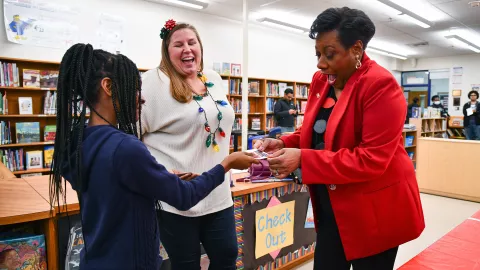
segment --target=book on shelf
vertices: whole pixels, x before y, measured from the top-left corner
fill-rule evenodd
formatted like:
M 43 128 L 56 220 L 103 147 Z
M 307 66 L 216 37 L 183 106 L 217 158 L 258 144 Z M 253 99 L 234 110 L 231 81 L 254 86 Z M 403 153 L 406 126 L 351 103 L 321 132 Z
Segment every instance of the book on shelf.
M 231 73 L 229 73 L 233 76 L 241 76 L 241 64 L 236 64 L 232 63 L 231 66 Z
M 45 146 L 44 149 L 44 167 L 46 168 L 50 168 L 53 160 L 54 148 L 54 146 Z
M 0 86 L 5 87 L 18 87 L 19 85 L 19 70 L 16 64 L 17 63 L 9 63 L 1 62 L 0 60 Z
M 309 87 L 306 85 L 301 85 L 297 84 L 296 95 L 297 98 L 308 98 L 309 91 Z
M 275 127 L 275 123 L 274 116 L 272 115 L 268 115 L 266 118 L 266 129 L 269 130 Z
M 239 79 L 230 79 L 230 89 L 229 91 L 230 95 L 242 95 L 242 87 L 241 80 Z
M 279 97 L 283 97 L 284 95 L 285 90 L 288 88 L 287 83 L 278 83 L 279 89 L 278 97 L 279 95 Z
M 247 94 L 254 96 L 259 96 L 260 86 L 260 82 L 258 81 L 252 81 L 250 82 L 249 83 L 249 93 Z
M 222 64 L 218 62 L 214 62 L 213 65 L 213 70 L 219 74 L 219 75 L 223 75 L 221 71 L 222 67 Z
M 235 113 L 242 113 L 242 100 L 237 98 L 231 98 L 230 101 L 230 103 Z M 250 111 L 250 101 L 247 101 L 247 113 L 251 112 Z
M 9 234 L 14 236 L 14 238 L 10 237 L 2 237 L 0 240 L 0 251 L 8 250 L 5 255 L 4 258 L 14 264 L 13 268 L 0 266 L 0 269 L 35 269 L 42 270 L 47 269 L 47 259 L 45 239 L 44 235 L 36 235 L 29 233 L 21 233 L 17 231 Z M 6 259 L 10 257 L 13 259 Z M 1 261 L 0 264 L 4 264 Z
M 240 118 L 235 118 L 233 125 L 232 131 L 233 130 L 241 130 L 242 128 L 242 119 Z
M 27 170 L 35 169 L 39 169 L 43 168 L 43 152 L 41 151 L 28 151 L 25 153 L 26 161 L 26 166 Z
M 266 95 L 270 97 L 279 97 L 280 95 L 280 88 L 278 83 L 270 82 L 268 82 L 267 85 L 267 91 Z
M 230 63 L 224 63 L 226 62 L 222 63 L 222 66 L 221 75 L 229 76 L 230 74 Z
M 261 122 L 260 118 L 252 118 L 252 122 L 251 129 L 254 130 L 261 130 Z
M 6 122 L 7 121 L 0 121 L 0 143 L 1 145 L 10 144 L 12 143 L 10 121 Z
M 26 88 L 40 88 L 40 70 L 34 69 L 23 69 L 23 87 Z
M 19 143 L 27 143 L 40 142 L 40 127 L 39 122 L 17 122 L 16 124 L 15 122 L 16 128 L 16 142 Z
M 55 115 L 56 113 L 56 101 L 57 95 L 56 91 L 46 91 L 44 99 L 43 114 L 48 115 Z
M 267 98 L 266 101 L 266 113 L 272 113 L 274 112 L 274 108 L 275 106 L 276 100 L 272 98 Z
M 25 178 L 37 176 L 42 176 L 42 173 L 25 173 L 27 174 L 23 174 L 19 177 L 24 178 Z
M 296 126 L 297 128 L 301 126 L 302 126 L 304 118 L 304 117 L 303 115 L 299 115 L 299 117 L 298 115 L 296 119 L 297 123 L 296 121 Z
M 8 113 L 8 105 L 7 92 L 3 93 L 0 93 L 2 96 L 1 100 L 0 101 L 0 114 L 5 115 L 9 114 Z
M 58 81 L 59 71 L 57 70 L 41 70 L 40 73 L 40 87 L 42 88 L 46 88 L 50 89 L 55 88 L 57 87 Z
M 56 131 L 56 125 L 46 125 L 44 129 L 44 141 L 47 142 L 53 142 L 55 141 Z
M 24 161 L 24 155 L 23 148 L 18 148 L 20 149 L 7 149 L 0 151 L 0 157 L 3 164 L 11 171 L 19 171 L 24 170 L 25 166 Z
M 18 97 L 19 109 L 19 114 L 24 115 L 29 115 L 33 114 L 33 104 L 32 97 Z

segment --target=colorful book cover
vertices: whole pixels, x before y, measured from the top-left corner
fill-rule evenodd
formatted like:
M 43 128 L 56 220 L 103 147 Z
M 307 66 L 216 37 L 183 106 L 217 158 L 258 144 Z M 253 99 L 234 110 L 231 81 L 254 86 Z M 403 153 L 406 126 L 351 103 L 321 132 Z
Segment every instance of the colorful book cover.
M 58 81 L 59 71 L 55 70 L 43 70 L 41 71 L 40 72 L 40 87 L 43 88 L 56 88 L 57 86 Z
M 25 269 L 46 270 L 47 268 L 45 240 L 44 235 L 43 235 L 5 240 L 0 240 L 0 269 Z
M 43 168 L 43 152 L 41 151 L 29 151 L 27 152 L 26 153 L 26 158 L 25 163 L 26 161 L 27 170 L 34 169 L 39 169 Z
M 53 142 L 55 141 L 56 131 L 56 125 L 46 125 L 44 131 L 44 141 L 47 142 Z
M 28 88 L 40 88 L 40 71 L 38 70 L 28 69 L 24 69 L 23 72 L 23 87 Z
M 45 146 L 44 149 L 44 162 L 45 168 L 50 168 L 52 163 L 54 151 L 54 146 Z
M 226 76 L 230 75 L 230 63 L 222 63 L 222 70 L 221 75 L 228 75 Z
M 315 227 L 314 220 L 313 210 L 311 201 L 309 198 L 309 202 L 307 210 L 306 218 L 304 227 L 307 228 L 313 228 Z
M 33 114 L 32 97 L 18 97 L 19 109 L 19 114 L 23 115 L 28 114 Z
M 40 129 L 39 122 L 17 122 L 16 125 L 16 135 L 17 143 L 25 143 L 40 142 Z

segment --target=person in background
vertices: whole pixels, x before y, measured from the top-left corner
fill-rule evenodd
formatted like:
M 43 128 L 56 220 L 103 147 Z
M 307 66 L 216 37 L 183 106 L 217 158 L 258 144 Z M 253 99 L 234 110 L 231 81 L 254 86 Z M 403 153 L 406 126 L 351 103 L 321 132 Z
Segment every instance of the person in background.
M 438 95 L 435 95 L 431 97 L 432 104 L 432 108 L 440 109 L 441 113 L 441 117 L 446 118 L 449 116 L 449 115 L 446 110 L 441 103 L 440 98 Z
M 312 203 L 317 234 L 314 262 L 314 270 L 349 270 L 352 265 L 354 270 L 384 270 L 393 269 L 398 246 L 418 237 L 425 227 L 419 191 L 413 165 L 402 143 L 402 132 L 406 113 L 405 98 L 399 85 L 390 72 L 369 58 L 365 51 L 376 30 L 374 24 L 363 11 L 345 7 L 327 9 L 318 16 L 310 28 L 310 38 L 315 39 L 318 71 L 313 75 L 307 109 L 302 127 L 291 135 L 283 136 L 280 140 L 267 138 L 254 144 L 257 149 L 271 153 L 267 160 L 274 175 L 278 178 L 285 178 L 301 167 L 301 176 L 297 181 L 308 185 Z
M 413 99 L 413 103 L 409 104 L 407 110 L 407 123 L 408 121 L 412 116 L 412 112 L 413 108 L 418 107 L 420 107 L 419 103 L 418 105 L 419 99 L 418 97 L 414 97 Z
M 52 172 L 50 178 L 50 205 L 60 205 L 60 198 L 66 198 L 63 181 L 65 178 L 77 193 L 79 201 L 84 245 L 80 255 L 80 265 L 82 270 L 97 269 L 160 269 L 162 259 L 159 254 L 160 238 L 155 209 L 156 200 L 160 199 L 184 211 L 192 207 L 225 182 L 225 173 L 232 168 L 247 168 L 258 161 L 248 154 L 237 152 L 229 156 L 198 177 L 185 181 L 174 174 L 169 173 L 164 166 L 158 163 L 138 137 L 137 123 L 141 114 L 141 106 L 144 102 L 141 93 L 142 84 L 139 71 L 134 63 L 124 55 L 116 55 L 100 50 L 94 50 L 90 44 L 76 44 L 67 50 L 60 64 L 57 92 L 57 121 Z M 91 111 L 88 125 L 86 116 L 87 106 Z M 77 108 L 80 101 L 82 106 Z
M 468 94 L 470 101 L 465 104 L 463 108 L 464 121 L 465 133 L 467 140 L 480 140 L 480 102 L 478 101 L 479 95 L 479 91 L 472 90 Z
M 143 86 L 142 91 L 147 103 L 142 112 L 142 132 L 145 144 L 157 161 L 163 164 L 171 171 L 199 173 L 211 167 L 229 155 L 230 139 L 234 118 L 234 111 L 227 100 L 220 75 L 211 69 L 203 69 L 203 46 L 199 34 L 193 25 L 168 20 L 161 31 L 161 61 L 159 67 L 148 71 L 143 75 Z M 169 257 L 173 269 L 194 270 L 200 269 L 201 243 L 210 259 L 210 269 L 235 269 L 238 250 L 233 204 L 230 186 L 229 175 L 224 182 L 194 207 L 189 209 L 181 209 L 160 198 L 157 214 L 160 222 L 161 241 Z
M 280 99 L 275 103 L 274 110 L 274 114 L 277 122 L 277 126 L 281 127 L 281 133 L 290 132 L 294 132 L 294 123 L 295 117 L 298 113 L 294 104 L 293 99 L 293 91 L 291 88 L 287 88 L 284 93 L 284 97 Z

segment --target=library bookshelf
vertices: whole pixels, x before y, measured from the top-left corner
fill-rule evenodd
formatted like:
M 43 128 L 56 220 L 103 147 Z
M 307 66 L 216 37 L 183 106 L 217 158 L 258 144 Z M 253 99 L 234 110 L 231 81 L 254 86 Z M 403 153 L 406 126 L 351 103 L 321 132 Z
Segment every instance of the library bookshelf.
M 56 92 L 56 87 L 36 87 L 28 86 L 24 87 L 24 81 L 32 81 L 31 74 L 28 79 L 24 77 L 24 70 L 51 71 L 59 71 L 60 62 L 14 58 L 0 57 L 0 61 L 2 65 L 0 77 L 3 79 L 0 84 L 0 91 L 2 98 L 0 119 L 4 124 L 8 131 L 9 137 L 6 136 L 6 130 L 2 130 L 2 135 L 0 143 L 1 162 L 6 163 L 4 159 L 5 154 L 10 155 L 8 151 L 12 151 L 18 160 L 22 160 L 22 162 L 17 161 L 13 169 L 9 167 L 15 176 L 22 176 L 30 174 L 47 174 L 50 170 L 43 164 L 42 168 L 26 169 L 25 158 L 25 153 L 32 151 L 44 151 L 45 147 L 54 145 L 54 141 L 45 141 L 45 126 L 55 126 L 56 122 L 55 108 L 48 113 L 45 113 L 45 97 L 48 91 L 52 94 Z M 16 129 L 17 123 L 38 123 L 39 131 L 39 140 L 32 142 L 19 142 Z M 19 97 L 31 98 L 31 111 L 25 114 L 20 112 Z M 146 71 L 146 69 L 140 69 L 140 71 Z M 45 161 L 44 155 L 42 161 Z M 7 80 L 4 79 L 8 76 Z
M 275 126 L 274 109 L 274 105 L 279 99 L 283 98 L 283 91 L 290 87 L 294 92 L 294 103 L 298 111 L 298 115 L 295 120 L 295 128 L 301 127 L 303 120 L 303 116 L 306 108 L 308 95 L 311 83 L 250 77 L 248 79 L 249 86 L 248 93 L 248 124 L 248 130 L 253 131 L 262 131 L 266 134 Z M 237 76 L 221 75 L 224 85 L 227 89 L 227 97 L 229 102 L 233 108 L 235 113 L 235 119 L 233 129 L 235 131 L 241 130 L 244 123 L 242 123 L 242 76 Z M 235 139 L 242 141 L 240 136 L 236 136 Z M 242 146 L 239 144 L 238 150 Z M 232 146 L 229 150 L 233 151 Z

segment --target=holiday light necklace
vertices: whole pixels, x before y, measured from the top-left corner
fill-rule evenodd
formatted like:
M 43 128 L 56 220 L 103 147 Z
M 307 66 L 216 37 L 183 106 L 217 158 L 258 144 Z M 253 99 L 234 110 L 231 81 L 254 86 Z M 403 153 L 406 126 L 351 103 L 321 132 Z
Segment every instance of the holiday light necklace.
M 220 136 L 225 137 L 226 135 L 222 128 L 220 126 L 221 121 L 223 118 L 223 113 L 219 110 L 218 105 L 225 106 L 229 103 L 223 100 L 215 100 L 207 89 L 215 85 L 211 82 L 207 82 L 207 78 L 203 73 L 199 71 L 197 75 L 206 87 L 206 93 L 202 95 L 199 95 L 192 91 L 193 93 L 193 99 L 199 107 L 198 112 L 203 113 L 205 120 L 204 127 L 205 131 L 209 133 L 206 140 L 205 144 L 208 149 L 212 144 L 214 152 L 219 152 L 220 148 L 217 143 L 215 137 L 216 139 L 216 133 L 219 132 Z M 209 124 L 205 109 L 200 105 L 199 101 L 201 101 L 208 96 L 211 98 L 215 105 L 218 112 L 217 116 L 218 124 L 216 128 L 213 132 Z

